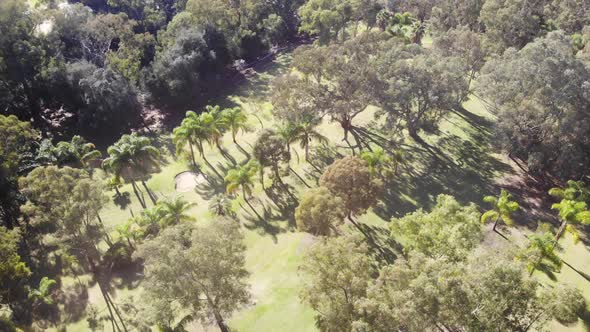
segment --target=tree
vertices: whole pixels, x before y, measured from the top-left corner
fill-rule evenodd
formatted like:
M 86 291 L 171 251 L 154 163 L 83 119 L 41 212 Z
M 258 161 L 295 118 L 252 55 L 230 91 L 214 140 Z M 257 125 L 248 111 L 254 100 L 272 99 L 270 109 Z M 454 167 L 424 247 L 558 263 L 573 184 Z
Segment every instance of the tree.
M 358 301 L 365 297 L 367 288 L 375 272 L 374 261 L 369 254 L 369 248 L 357 234 L 339 237 L 327 238 L 321 240 L 310 248 L 305 255 L 300 270 L 302 274 L 303 285 L 300 298 L 317 312 L 316 317 L 316 324 L 321 331 L 340 331 L 351 330 L 351 324 L 362 316 L 362 310 L 357 307 Z
M 210 201 L 209 206 L 209 210 L 213 215 L 223 217 L 230 217 L 234 215 L 234 212 L 232 206 L 232 202 L 230 198 L 224 194 L 218 194 L 213 197 Z
M 543 1 L 511 0 L 486 0 L 483 5 L 480 15 L 479 20 L 485 27 L 485 34 L 486 44 L 492 52 L 500 54 L 509 47 L 521 48 L 538 36 L 542 35 L 543 31 L 542 27 L 543 23 Z
M 22 287 L 22 283 L 31 273 L 25 262 L 23 262 L 18 252 L 21 237 L 19 228 L 15 228 L 10 230 L 0 225 L 0 303 L 11 305 L 14 304 L 13 299 L 13 293 L 16 293 L 17 289 Z
M 411 251 L 419 252 L 429 257 L 443 255 L 450 260 L 462 260 L 479 245 L 483 237 L 479 220 L 479 213 L 476 205 L 461 206 L 452 196 L 444 195 L 439 195 L 436 200 L 436 205 L 429 213 L 420 209 L 401 218 L 391 218 L 391 235 L 403 241 L 406 252 Z
M 291 155 L 291 144 L 297 140 L 299 133 L 300 129 L 297 125 L 293 123 L 288 122 L 281 125 L 276 131 L 276 135 L 282 139 L 286 147 L 288 153 Z M 299 163 L 299 155 L 296 150 L 295 152 Z
M 8 116 L 0 115 L 0 135 L 3 139 L 0 142 L 0 185 L 3 189 L 0 192 L 0 220 L 2 220 L 2 225 L 12 229 L 18 222 L 19 212 L 19 205 L 25 202 L 18 189 L 17 180 L 17 175 L 23 171 L 27 171 L 31 163 L 27 161 L 30 157 L 34 141 L 37 139 L 39 134 L 31 126 L 28 122 L 19 121 L 17 117 L 13 115 Z
M 305 152 L 305 160 L 309 162 L 309 150 L 311 143 L 315 140 L 319 142 L 326 142 L 327 138 L 324 136 L 316 129 L 320 122 L 319 120 L 310 116 L 306 116 L 297 124 L 298 130 L 297 129 L 296 141 L 299 141 L 301 148 L 303 148 Z
M 259 166 L 252 162 L 249 163 L 234 169 L 229 170 L 225 179 L 226 187 L 226 191 L 231 194 L 232 194 L 241 189 L 243 198 L 244 200 L 255 214 L 261 219 L 262 218 L 250 203 L 249 198 L 252 193 L 253 182 L 253 178 L 258 170 Z
M 544 13 L 547 14 L 550 23 L 556 25 L 559 29 L 563 30 L 569 34 L 572 34 L 581 31 L 586 26 L 590 24 L 589 19 L 586 14 L 590 9 L 590 4 L 588 1 L 580 0 L 558 0 L 556 1 L 552 1 L 546 4 L 544 9 Z
M 204 112 L 200 114 L 201 121 L 207 133 L 209 144 L 211 145 L 215 144 L 215 145 L 221 153 L 226 155 L 221 146 L 221 140 L 228 128 L 228 125 L 224 116 L 222 110 L 219 105 L 213 106 L 207 105 Z
M 158 202 L 157 208 L 160 209 L 162 216 L 162 224 L 166 227 L 177 224 L 183 222 L 194 221 L 196 218 L 186 213 L 193 207 L 197 204 L 185 201 L 181 196 L 174 196 L 173 198 L 164 200 Z
M 519 51 L 514 50 L 506 51 L 503 56 L 489 60 L 482 69 L 481 74 L 477 81 L 477 90 L 490 104 L 492 112 L 497 115 L 496 140 L 512 159 L 523 161 L 529 174 L 536 176 L 552 175 L 560 179 L 582 178 L 587 172 L 590 162 L 590 147 L 587 140 L 589 127 L 587 112 L 589 101 L 586 97 L 585 82 L 589 80 L 590 74 L 584 64 L 573 55 L 570 38 L 558 31 L 549 33 L 546 37 L 535 40 Z
M 384 110 L 388 124 L 391 128 L 404 124 L 410 136 L 420 142 L 422 141 L 418 135 L 419 130 L 433 130 L 443 115 L 459 105 L 465 91 L 468 91 L 463 60 L 456 57 L 442 57 L 438 54 L 415 45 L 404 46 L 399 44 L 393 46 L 378 58 L 375 65 L 381 81 L 385 88 L 381 89 L 377 95 L 377 99 Z
M 534 234 L 528 237 L 528 243 L 526 247 L 518 257 L 526 262 L 526 267 L 531 276 L 535 270 L 539 270 L 543 272 L 550 273 L 558 272 L 562 266 L 562 262 L 556 252 L 560 248 L 555 245 L 554 237 L 549 231 L 542 234 Z
M 360 156 L 367 164 L 369 168 L 370 172 L 372 176 L 383 175 L 383 171 L 392 163 L 392 159 L 388 156 L 382 148 L 378 148 L 371 151 L 367 151 L 363 152 Z
M 248 131 L 249 127 L 248 124 L 248 118 L 247 114 L 243 110 L 243 109 L 239 107 L 224 109 L 222 112 L 222 116 L 226 125 L 230 129 L 232 136 L 232 140 L 237 145 L 236 136 L 240 130 L 244 132 Z
M 209 134 L 200 117 L 194 111 L 187 111 L 186 116 L 183 120 L 180 126 L 173 130 L 173 140 L 176 146 L 176 151 L 177 155 L 181 153 L 186 145 L 189 145 L 191 157 L 193 165 L 197 165 L 196 164 L 193 146 L 196 146 L 199 153 L 204 160 L 210 165 L 204 155 L 203 142 L 209 138 Z
M 567 199 L 563 199 L 558 203 L 552 204 L 551 208 L 558 211 L 559 215 L 559 219 L 561 219 L 561 224 L 555 237 L 555 243 L 557 243 L 563 234 L 564 230 L 572 235 L 575 243 L 579 242 L 579 233 L 574 224 L 590 224 L 590 211 L 589 211 L 586 203 Z
M 499 234 L 496 228 L 500 221 L 509 226 L 513 225 L 514 222 L 512 218 L 512 214 L 520 208 L 518 203 L 512 200 L 512 195 L 505 190 L 503 188 L 499 197 L 491 196 L 485 196 L 483 200 L 492 206 L 492 210 L 489 210 L 482 214 L 481 218 L 481 222 L 484 223 L 489 221 L 494 220 L 493 231 Z
M 438 35 L 434 40 L 434 47 L 438 53 L 445 57 L 458 57 L 465 62 L 465 74 L 468 78 L 468 83 L 466 87 L 469 89 L 472 81 L 485 63 L 486 53 L 482 46 L 481 35 L 468 29 L 469 28 L 463 26 L 448 30 Z M 466 97 L 467 89 L 462 97 Z
M 97 150 L 94 144 L 88 142 L 82 137 L 78 135 L 72 137 L 71 142 L 65 141 L 59 142 L 54 147 L 49 139 L 45 144 L 42 143 L 37 155 L 37 160 L 43 163 L 55 164 L 59 166 L 63 166 L 65 165 L 76 168 L 89 167 L 89 163 L 100 158 L 101 156 L 101 152 Z
M 526 331 L 543 327 L 550 320 L 556 318 L 567 324 L 578 321 L 576 313 L 583 308 L 585 303 L 578 290 L 569 288 L 547 289 L 541 288 L 539 282 L 525 275 L 522 266 L 508 255 L 494 252 L 483 255 L 479 254 L 472 255 L 466 263 L 459 263 L 448 260 L 443 256 L 429 258 L 419 253 L 411 253 L 407 260 L 399 259 L 392 265 L 387 266 L 382 269 L 376 281 L 369 286 L 366 297 L 358 301 L 358 308 L 365 314 L 353 325 L 358 329 L 369 328 L 374 331 L 391 331 L 403 329 L 407 331 L 455 331 L 459 330 L 470 331 Z M 482 265 L 482 260 L 490 263 Z
M 340 35 L 344 41 L 345 36 L 345 30 L 348 22 L 352 21 L 353 10 L 351 1 L 338 1 L 330 0 L 326 1 L 318 0 L 312 0 L 306 2 L 298 11 L 301 21 L 300 31 L 319 36 L 319 43 L 326 44 L 333 40 L 337 40 Z
M 366 210 L 375 204 L 379 198 L 382 187 L 382 183 L 372 178 L 369 168 L 366 162 L 358 157 L 348 156 L 336 161 L 325 170 L 320 179 L 320 185 L 329 189 L 331 193 L 342 199 L 344 203 L 346 216 L 354 223 L 352 216 L 364 214 Z
M 175 302 L 193 315 L 193 319 L 199 319 L 205 322 L 209 319 L 213 319 L 222 332 L 230 331 L 224 318 L 240 306 L 248 303 L 250 297 L 245 280 L 249 274 L 244 267 L 245 261 L 243 237 L 238 225 L 229 221 L 218 220 L 205 227 L 195 228 L 188 224 L 182 224 L 166 229 L 157 237 L 140 246 L 136 255 L 144 260 L 145 272 L 144 289 L 147 299 L 146 304 L 151 307 L 166 302 L 169 309 Z
M 116 177 L 120 177 L 129 178 L 137 198 L 144 208 L 147 207 L 139 194 L 139 190 L 135 182 L 138 176 L 154 205 L 156 204 L 156 199 L 147 186 L 145 182 L 145 178 L 152 171 L 159 166 L 159 161 L 160 153 L 158 149 L 151 145 L 151 139 L 134 133 L 130 135 L 124 135 L 114 144 L 107 149 L 109 157 L 104 160 L 102 166 Z
M 435 34 L 443 33 L 449 30 L 463 27 L 475 32 L 479 32 L 483 30 L 483 27 L 479 20 L 480 13 L 485 1 L 477 0 L 467 0 L 463 1 L 457 0 L 441 0 L 443 1 L 438 1 L 432 9 L 429 21 L 431 28 Z
M 40 281 L 37 289 L 34 289 L 29 292 L 29 299 L 43 304 L 50 305 L 55 303 L 52 297 L 55 286 L 57 286 L 57 282 L 54 280 L 47 277 L 43 277 Z
M 290 154 L 283 140 L 273 130 L 267 129 L 260 133 L 254 145 L 253 151 L 253 155 L 260 166 L 262 171 L 267 167 L 270 167 L 275 180 L 282 184 L 281 175 L 284 171 L 284 167 L 289 165 L 290 159 Z
M 335 197 L 327 188 L 321 187 L 308 190 L 304 195 L 295 211 L 295 218 L 299 231 L 308 232 L 317 235 L 329 236 L 331 234 L 339 234 L 337 226 L 343 222 L 345 216 L 344 203 L 339 197 Z

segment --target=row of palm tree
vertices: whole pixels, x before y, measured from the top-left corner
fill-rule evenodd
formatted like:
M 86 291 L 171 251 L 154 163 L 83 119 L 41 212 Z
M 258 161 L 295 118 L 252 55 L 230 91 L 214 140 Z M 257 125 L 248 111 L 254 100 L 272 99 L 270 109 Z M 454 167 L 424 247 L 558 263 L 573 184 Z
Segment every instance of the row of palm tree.
M 135 194 L 143 208 L 147 207 L 141 191 L 136 184 L 136 180 L 140 180 L 148 195 L 154 205 L 158 202 L 154 193 L 150 190 L 145 181 L 149 174 L 159 167 L 160 163 L 160 153 L 158 149 L 153 146 L 149 138 L 134 133 L 130 135 L 124 135 L 114 144 L 107 149 L 108 157 L 104 159 L 102 165 L 105 170 L 113 175 L 113 185 L 121 183 L 121 177 L 130 181 Z
M 240 108 L 232 108 L 222 109 L 218 106 L 206 106 L 205 111 L 199 115 L 193 111 L 187 111 L 185 117 L 180 126 L 173 130 L 173 140 L 176 146 L 177 155 L 183 153 L 188 145 L 192 164 L 196 167 L 196 161 L 194 149 L 196 148 L 199 154 L 212 170 L 217 173 L 215 169 L 206 158 L 204 152 L 204 144 L 208 143 L 211 147 L 215 146 L 224 156 L 228 157 L 227 153 L 222 147 L 221 141 L 225 133 L 231 132 L 233 142 L 238 145 L 236 137 L 239 132 L 248 130 L 248 118 L 245 112 Z

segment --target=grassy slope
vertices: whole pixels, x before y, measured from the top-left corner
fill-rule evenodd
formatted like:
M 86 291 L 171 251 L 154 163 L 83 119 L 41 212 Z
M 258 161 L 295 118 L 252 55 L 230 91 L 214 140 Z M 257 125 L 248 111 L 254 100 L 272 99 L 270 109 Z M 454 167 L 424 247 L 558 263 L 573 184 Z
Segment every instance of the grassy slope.
M 444 193 L 455 195 L 459 201 L 480 203 L 483 195 L 496 192 L 495 180 L 513 169 L 502 158 L 489 148 L 492 117 L 478 101 L 468 101 L 464 106 L 466 110 L 459 110 L 447 116 L 435 135 L 422 135 L 431 146 L 428 150 L 407 139 L 403 142 L 408 162 L 402 169 L 402 176 L 390 180 L 383 204 L 359 220 L 374 227 L 386 235 L 386 221 L 392 216 L 400 216 L 419 207 L 430 208 L 437 194 Z M 267 224 L 253 223 L 250 213 L 241 208 L 243 202 L 240 197 L 235 204 L 241 220 L 245 223 L 247 250 L 246 266 L 251 273 L 250 281 L 254 304 L 237 312 L 230 320 L 231 327 L 241 331 L 314 331 L 314 311 L 299 302 L 298 298 L 299 288 L 297 269 L 306 247 L 313 243 L 313 237 L 290 230 L 287 221 L 277 214 L 273 204 L 258 185 L 254 192 L 262 200 L 254 205 L 262 213 L 263 206 L 273 211 Z M 259 70 L 259 74 L 245 82 L 229 97 L 218 102 L 223 105 L 231 103 L 242 105 L 250 114 L 256 114 L 266 128 L 276 125 L 270 114 L 271 105 L 267 101 L 269 84 L 273 78 L 289 69 L 290 56 L 286 54 L 279 57 L 273 64 Z M 169 158 L 170 162 L 148 182 L 149 186 L 162 196 L 175 195 L 173 177 L 178 173 L 188 169 L 185 162 Z M 213 194 L 223 190 L 223 184 L 199 186 L 197 192 L 181 194 L 189 200 L 198 203 L 192 212 L 200 223 L 208 222 L 207 201 Z M 583 270 L 590 271 L 590 254 L 584 245 L 568 246 L 564 256 L 566 260 Z M 111 204 L 102 214 L 106 223 L 112 227 L 123 222 L 130 216 L 130 212 Z M 558 280 L 574 283 L 584 290 L 586 297 L 590 299 L 590 289 L 586 281 L 565 267 Z M 320 130 L 335 144 L 341 145 L 342 133 L 338 125 L 323 123 Z M 208 149 L 206 157 L 220 170 L 229 167 L 230 163 L 221 156 L 217 150 Z M 224 145 L 233 157 L 240 161 L 245 158 L 227 135 Z M 129 289 L 121 288 L 116 291 L 117 299 L 129 295 L 140 296 L 140 287 L 135 284 Z M 255 133 L 251 132 L 240 136 L 239 142 L 247 151 L 254 142 Z M 356 125 L 368 125 L 372 120 L 372 110 L 367 110 L 355 121 Z M 90 302 L 104 309 L 104 303 L 93 287 L 90 291 Z M 140 208 L 128 184 L 122 190 L 130 193 L 132 211 L 138 213 Z M 86 331 L 87 327 L 85 319 L 69 326 L 69 331 Z M 298 164 L 294 157 L 292 166 L 300 174 L 304 174 L 305 163 Z M 288 182 L 294 185 L 296 192 L 301 192 L 304 187 L 290 176 Z M 260 122 L 251 115 L 252 129 L 260 129 Z M 564 327 L 555 322 L 551 330 L 564 331 Z M 207 329 L 195 324 L 190 328 L 196 331 Z M 585 331 L 581 323 L 571 331 Z M 211 173 L 207 166 L 199 161 L 205 171 Z M 515 230 L 513 236 L 518 239 L 520 231 Z

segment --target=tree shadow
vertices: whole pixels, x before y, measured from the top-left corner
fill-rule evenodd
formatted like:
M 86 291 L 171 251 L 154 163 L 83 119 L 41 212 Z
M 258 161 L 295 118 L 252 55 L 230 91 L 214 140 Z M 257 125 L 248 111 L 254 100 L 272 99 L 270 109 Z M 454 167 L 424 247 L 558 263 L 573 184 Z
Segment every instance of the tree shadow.
M 280 185 L 278 183 L 274 182 L 271 186 L 264 189 L 267 196 L 274 204 L 278 213 L 277 215 L 278 219 L 283 221 L 287 221 L 289 227 L 296 227 L 294 212 L 299 203 L 297 199 L 291 193 L 295 188 L 288 184 Z
M 131 204 L 130 193 L 126 191 L 124 191 L 119 194 L 116 194 L 112 196 L 114 204 L 120 208 L 122 210 L 124 210 Z
M 393 264 L 398 257 L 403 254 L 403 247 L 391 237 L 388 229 L 381 227 L 368 225 L 359 221 L 358 224 L 360 230 L 367 239 L 370 245 L 376 250 L 377 257 L 380 262 L 384 264 Z
M 219 194 L 225 194 L 226 190 L 225 182 L 217 177 L 213 176 L 205 176 L 206 181 L 197 184 L 195 188 L 195 192 L 199 195 L 205 200 L 210 200 L 214 197 Z
M 243 215 L 245 221 L 243 226 L 250 230 L 256 231 L 262 236 L 270 236 L 274 243 L 278 243 L 277 235 L 281 233 L 286 231 L 283 228 L 273 223 L 273 220 L 280 220 L 281 216 L 277 214 L 270 208 L 268 208 L 260 204 L 263 210 L 262 212 L 261 218 L 253 213 L 253 212 L 247 209 L 240 203 L 241 208 L 247 214 Z
M 391 216 L 400 217 L 420 207 L 427 209 L 433 207 L 437 194 L 447 194 L 452 195 L 462 204 L 473 203 L 480 204 L 484 196 L 496 193 L 497 189 L 496 181 L 499 174 L 512 174 L 514 170 L 510 165 L 495 157 L 490 143 L 491 137 L 488 132 L 477 129 L 468 128 L 463 131 L 467 134 L 466 140 L 454 134 L 439 134 L 436 141 L 431 144 L 424 145 L 417 142 L 416 146 L 410 146 L 406 147 L 405 162 L 400 176 L 385 179 L 385 190 L 382 202 L 374 211 L 384 220 L 388 220 Z

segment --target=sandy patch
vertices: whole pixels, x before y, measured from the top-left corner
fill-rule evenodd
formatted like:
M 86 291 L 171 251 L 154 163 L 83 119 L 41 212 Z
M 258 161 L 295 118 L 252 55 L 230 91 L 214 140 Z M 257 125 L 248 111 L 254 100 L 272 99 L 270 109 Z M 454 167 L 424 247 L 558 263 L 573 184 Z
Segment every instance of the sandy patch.
M 205 177 L 201 174 L 197 174 L 193 172 L 188 171 L 186 172 L 182 172 L 175 176 L 175 190 L 178 192 L 189 192 L 194 190 L 198 184 L 202 183 L 206 181 Z

